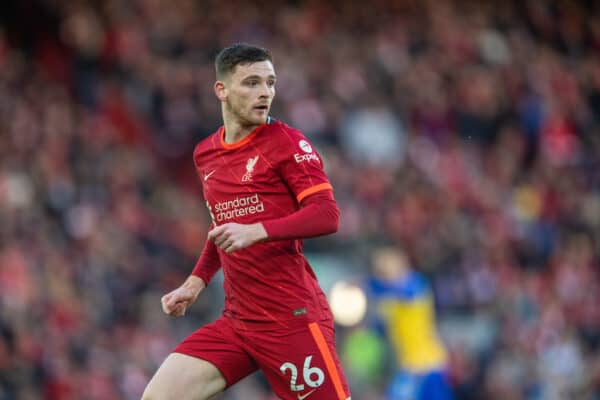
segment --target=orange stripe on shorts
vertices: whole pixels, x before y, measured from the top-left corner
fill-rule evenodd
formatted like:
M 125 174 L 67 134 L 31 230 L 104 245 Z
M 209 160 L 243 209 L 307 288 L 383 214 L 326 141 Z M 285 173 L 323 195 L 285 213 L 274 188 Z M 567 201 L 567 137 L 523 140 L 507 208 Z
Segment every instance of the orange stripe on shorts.
M 313 337 L 322 356 L 325 362 L 327 370 L 333 382 L 339 400 L 345 400 L 346 398 L 340 378 L 334 361 L 328 346 L 318 324 L 313 322 L 314 323 L 309 323 L 309 328 Z

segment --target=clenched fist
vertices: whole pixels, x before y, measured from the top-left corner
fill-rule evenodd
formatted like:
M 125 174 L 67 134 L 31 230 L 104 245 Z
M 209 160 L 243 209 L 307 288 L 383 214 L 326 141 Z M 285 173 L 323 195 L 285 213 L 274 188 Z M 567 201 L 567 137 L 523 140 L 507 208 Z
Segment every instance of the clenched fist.
M 199 294 L 206 286 L 203 280 L 195 276 L 190 276 L 183 285 L 165 295 L 161 299 L 162 310 L 168 315 L 177 317 L 185 315 L 187 307 L 194 303 Z

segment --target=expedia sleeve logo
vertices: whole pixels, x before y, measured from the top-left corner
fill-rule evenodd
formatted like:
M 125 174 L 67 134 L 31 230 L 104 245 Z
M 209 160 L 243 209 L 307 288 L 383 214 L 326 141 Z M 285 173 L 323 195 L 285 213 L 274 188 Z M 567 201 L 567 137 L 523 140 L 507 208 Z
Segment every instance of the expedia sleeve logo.
M 304 151 L 305 154 L 295 153 L 294 158 L 297 163 L 313 160 L 319 162 L 320 160 L 317 154 L 313 152 L 312 146 L 305 140 L 300 140 L 298 144 L 300 148 Z
M 313 151 L 311 145 L 305 140 L 300 140 L 299 143 L 299 147 L 306 153 L 312 153 Z

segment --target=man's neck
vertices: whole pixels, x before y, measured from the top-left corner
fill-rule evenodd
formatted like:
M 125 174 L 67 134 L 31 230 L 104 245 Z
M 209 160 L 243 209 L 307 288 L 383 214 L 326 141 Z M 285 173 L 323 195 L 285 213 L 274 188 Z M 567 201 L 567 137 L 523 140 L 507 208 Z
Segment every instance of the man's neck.
M 243 126 L 238 123 L 229 123 L 225 122 L 224 124 L 225 134 L 225 138 L 224 136 L 225 143 L 230 144 L 238 142 L 243 139 L 251 133 L 258 125 Z
M 224 136 L 225 143 L 230 144 L 235 143 L 243 139 L 250 134 L 253 130 L 260 125 L 242 125 L 237 119 L 229 117 L 224 112 L 223 119 L 224 120 L 225 138 Z

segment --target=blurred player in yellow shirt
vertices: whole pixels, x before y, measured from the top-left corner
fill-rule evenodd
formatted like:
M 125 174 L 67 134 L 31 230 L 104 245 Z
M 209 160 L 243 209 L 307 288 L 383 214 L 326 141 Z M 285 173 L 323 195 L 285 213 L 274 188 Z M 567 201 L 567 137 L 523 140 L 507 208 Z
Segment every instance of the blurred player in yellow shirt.
M 375 302 L 378 328 L 386 337 L 393 349 L 398 370 L 387 390 L 386 400 L 451 400 L 453 396 L 446 375 L 447 352 L 437 332 L 433 298 L 432 293 L 424 277 L 410 268 L 407 258 L 403 251 L 395 247 L 385 247 L 376 250 L 372 256 L 373 274 L 368 283 L 368 290 L 371 300 Z

